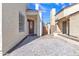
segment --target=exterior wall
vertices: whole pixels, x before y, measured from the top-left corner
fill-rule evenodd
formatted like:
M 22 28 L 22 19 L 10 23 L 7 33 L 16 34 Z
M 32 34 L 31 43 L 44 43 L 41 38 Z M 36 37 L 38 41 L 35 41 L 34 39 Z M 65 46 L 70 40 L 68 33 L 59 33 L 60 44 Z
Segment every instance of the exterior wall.
M 68 34 L 68 25 L 69 27 L 68 22 L 68 18 L 64 17 L 65 18 L 60 19 L 57 24 L 57 32 L 59 33 L 63 33 L 64 29 L 63 28 L 63 21 L 66 22 L 66 32 L 67 30 L 66 34 Z
M 42 36 L 42 17 L 40 16 L 42 16 L 40 12 L 37 17 L 37 34 L 38 36 Z
M 72 36 L 79 37 L 79 32 L 78 32 L 79 31 L 79 28 L 78 27 L 79 27 L 79 23 L 78 22 L 79 22 L 79 19 L 78 18 L 79 18 L 79 12 L 70 16 L 70 18 L 69 19 L 70 21 L 69 21 L 69 25 L 68 25 L 68 19 L 64 18 L 61 20 L 58 21 L 58 30 L 57 31 L 58 31 L 58 33 L 63 33 L 63 28 L 62 25 L 63 25 L 63 21 L 66 21 L 67 23 L 66 23 L 66 33 L 65 34 L 68 34 Z M 68 27 L 68 26 L 70 26 Z M 69 32 L 69 33 L 68 33 Z
M 57 24 L 57 31 L 58 33 L 62 33 L 62 22 L 64 21 L 60 20 L 59 20 Z
M 34 27 L 34 33 L 38 35 L 36 36 L 42 36 L 42 19 L 40 14 L 39 11 L 34 11 L 30 10 L 26 11 L 26 13 L 27 15 L 25 16 L 32 16 L 36 15 L 36 17 L 32 17 L 33 20 L 34 19 L 35 24 L 34 22 L 35 27 L 34 25 L 35 29 Z M 30 18 L 31 18 L 31 17 L 30 17 Z
M 50 33 L 50 24 L 47 24 L 48 32 L 49 35 Z
M 4 55 L 9 49 L 10 49 L 23 39 L 27 34 L 28 36 L 27 22 L 27 20 L 25 14 L 26 4 L 22 3 L 24 4 L 20 3 L 3 3 L 2 6 L 2 34 L 3 46 L 2 50 L 4 51 L 2 51 Z M 19 12 L 21 12 L 25 17 L 25 31 L 23 32 L 19 32 Z
M 42 13 L 39 8 L 39 4 L 35 4 L 35 9 L 39 11 L 38 13 L 38 17 L 37 20 L 38 18 L 37 23 L 37 34 L 38 36 L 42 36 L 43 32 L 42 34 L 43 29 L 42 26 L 43 28 L 42 24 L 43 26 L 42 21 Z
M 39 11 L 39 16 L 40 24 L 39 28 L 40 26 L 40 36 L 42 36 L 42 13 L 43 12 Z
M 35 20 L 34 23 L 34 34 L 37 34 L 37 20 Z M 37 19 L 37 18 L 36 17 L 36 19 Z
M 75 14 L 73 14 L 70 18 L 70 35 L 74 36 L 79 37 L 79 12 Z
M 64 11 L 61 11 L 60 13 L 56 15 L 56 19 L 58 20 L 64 17 Z
M 52 9 L 50 15 L 50 31 L 52 35 L 55 30 L 55 23 L 56 15 L 55 17 L 56 12 L 55 9 Z
M 72 6 L 65 9 L 64 12 L 64 16 L 67 16 L 76 12 L 79 11 L 79 10 L 78 6 L 79 8 L 79 4 L 76 4 Z
M 48 33 L 48 29 L 46 25 L 44 25 L 43 28 L 43 35 L 47 35 Z
M 78 33 L 79 27 L 78 29 L 79 25 L 78 23 L 79 21 L 79 11 L 78 13 L 79 9 L 79 7 L 78 9 L 79 4 L 76 4 L 70 7 L 66 8 L 60 12 L 60 13 L 56 15 L 56 19 L 58 20 L 57 27 L 57 32 L 59 33 L 63 33 L 63 26 L 62 28 L 63 24 L 63 20 L 64 21 L 68 22 L 66 24 L 66 33 L 64 33 L 72 36 L 79 37 L 79 31 Z
M 55 16 L 57 17 L 55 18 L 60 19 L 67 16 L 76 12 L 79 11 L 79 10 L 78 6 L 79 8 L 79 4 L 75 4 L 75 5 L 69 7 L 62 10 L 62 11 Z
M 40 18 L 38 14 L 37 19 L 38 19 L 37 22 L 37 35 L 40 36 Z
M 51 34 L 50 33 L 50 24 L 47 24 L 43 26 L 43 35 Z
M 63 31 L 63 21 L 64 21 L 68 22 L 66 24 L 66 33 L 65 34 L 77 37 L 79 37 L 79 31 L 78 33 L 79 29 L 78 26 L 79 28 L 79 22 L 78 24 L 79 20 L 78 17 L 79 19 L 79 12 L 78 12 L 76 13 L 75 13 L 71 15 L 70 15 L 66 17 L 70 17 L 68 18 L 65 17 L 59 20 L 57 26 L 58 27 L 57 30 L 58 33 L 63 33 L 64 29 Z M 68 24 L 69 22 L 69 26 Z M 68 21 L 68 19 L 69 19 L 69 20 Z

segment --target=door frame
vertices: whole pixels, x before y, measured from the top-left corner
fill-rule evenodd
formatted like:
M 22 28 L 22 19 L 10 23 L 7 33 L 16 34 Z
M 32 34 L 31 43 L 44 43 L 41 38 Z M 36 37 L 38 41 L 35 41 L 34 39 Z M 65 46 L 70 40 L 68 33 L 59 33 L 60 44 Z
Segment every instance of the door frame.
M 63 34 L 71 35 L 70 34 L 70 20 L 69 19 L 65 21 L 63 21 Z
M 63 29 L 63 34 L 67 34 L 67 22 L 65 21 L 63 21 L 63 27 L 62 31 Z
M 29 35 L 34 34 L 34 20 L 32 20 L 28 19 L 28 23 Z M 32 31 L 31 33 L 30 26 L 31 25 L 30 22 L 32 22 L 32 27 L 33 25 L 32 30 Z

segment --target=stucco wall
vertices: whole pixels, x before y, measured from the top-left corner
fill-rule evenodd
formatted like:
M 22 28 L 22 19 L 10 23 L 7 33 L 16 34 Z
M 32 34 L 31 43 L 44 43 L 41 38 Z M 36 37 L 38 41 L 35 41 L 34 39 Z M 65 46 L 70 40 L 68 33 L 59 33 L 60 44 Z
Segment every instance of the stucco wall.
M 48 30 L 47 25 L 44 25 L 43 27 L 43 31 L 42 35 L 47 35 L 48 34 Z
M 9 49 L 10 49 L 14 46 L 20 41 L 28 34 L 27 25 L 27 21 L 26 16 L 25 19 L 25 31 L 23 32 L 19 32 L 19 13 L 20 11 L 23 15 L 24 13 L 24 17 L 25 15 L 25 10 L 26 6 L 25 5 L 27 4 L 18 3 L 14 4 L 16 3 L 3 3 L 2 6 L 2 34 L 3 46 L 2 50 L 4 51 L 2 51 L 4 55 Z
M 70 17 L 70 35 L 79 37 L 79 12 L 75 14 Z
M 40 16 L 42 16 L 40 12 L 38 12 L 37 15 L 37 19 L 36 23 L 37 21 L 36 26 L 37 26 L 37 30 L 36 33 L 37 31 L 37 36 L 42 36 L 42 17 Z
M 59 19 L 60 19 L 67 16 L 76 12 L 79 11 L 79 7 L 78 9 L 79 5 L 79 4 L 74 4 L 76 5 L 71 6 L 67 8 L 66 8 L 56 15 L 56 18 Z
M 42 17 L 39 16 L 41 16 L 39 12 L 39 11 L 27 10 L 26 13 L 28 15 L 26 15 L 28 19 L 33 19 L 34 21 L 34 34 L 37 34 L 37 36 L 41 36 L 42 34 Z M 31 15 L 32 17 L 30 17 Z M 34 16 L 35 17 L 33 17 L 33 16 Z
M 37 35 L 40 36 L 40 18 L 38 14 L 37 19 Z
M 53 8 L 50 13 L 50 31 L 52 35 L 55 30 L 55 23 L 56 15 L 55 17 L 56 12 L 57 11 Z
M 69 35 L 76 36 L 74 37 L 79 37 L 79 27 L 78 29 L 79 25 L 79 12 L 76 13 L 72 15 L 71 15 L 69 19 L 70 19 L 69 24 Z M 67 27 L 66 26 L 67 33 L 65 34 L 68 34 L 68 21 L 66 20 L 69 20 L 64 18 L 58 21 L 57 29 L 57 32 L 62 33 L 62 25 L 63 21 L 67 21 L 67 25 L 66 23 Z
M 34 34 L 37 34 L 37 17 L 34 21 Z
M 54 31 L 55 27 L 55 16 L 53 16 L 55 15 L 51 16 L 50 25 L 51 28 L 50 29 L 52 35 L 53 33 L 55 30 Z
M 64 12 L 64 16 L 67 16 L 76 12 L 79 11 L 79 7 L 78 9 L 79 5 L 79 4 L 74 4 L 76 5 L 72 5 L 72 6 L 65 9 Z
M 63 18 L 62 20 L 59 20 L 57 26 L 57 31 L 58 33 L 62 33 L 62 24 L 63 20 L 62 22 Z
M 56 19 L 58 20 L 64 17 L 64 11 L 61 11 L 60 13 L 56 15 Z

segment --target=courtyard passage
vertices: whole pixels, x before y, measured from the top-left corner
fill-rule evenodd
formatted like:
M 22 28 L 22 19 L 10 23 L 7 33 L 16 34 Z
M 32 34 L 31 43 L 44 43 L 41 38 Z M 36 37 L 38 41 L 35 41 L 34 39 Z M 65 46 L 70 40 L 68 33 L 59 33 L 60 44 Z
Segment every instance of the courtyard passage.
M 49 35 L 45 35 L 45 36 L 38 37 L 34 36 L 30 36 L 26 38 L 23 42 L 19 44 L 15 50 L 10 53 L 7 54 L 7 56 L 79 56 L 79 44 L 78 46 L 79 42 L 71 42 L 71 40 L 64 37 L 58 36 Z M 76 43 L 78 44 L 75 44 Z

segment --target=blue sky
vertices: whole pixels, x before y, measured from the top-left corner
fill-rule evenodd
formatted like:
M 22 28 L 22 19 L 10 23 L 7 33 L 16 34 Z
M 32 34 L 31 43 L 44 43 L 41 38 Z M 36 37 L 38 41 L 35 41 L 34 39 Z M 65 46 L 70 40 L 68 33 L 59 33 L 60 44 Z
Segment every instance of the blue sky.
M 62 9 L 71 5 L 73 4 L 71 3 L 40 3 L 39 5 L 39 9 L 42 9 L 44 11 L 42 13 L 43 17 L 42 15 L 43 21 L 45 24 L 46 24 L 50 22 L 50 11 L 53 7 L 54 8 L 56 9 L 56 13 L 60 11 Z M 29 3 L 28 5 L 28 9 L 32 9 L 35 10 L 35 4 L 33 3 Z

